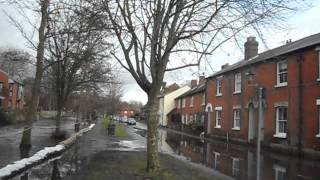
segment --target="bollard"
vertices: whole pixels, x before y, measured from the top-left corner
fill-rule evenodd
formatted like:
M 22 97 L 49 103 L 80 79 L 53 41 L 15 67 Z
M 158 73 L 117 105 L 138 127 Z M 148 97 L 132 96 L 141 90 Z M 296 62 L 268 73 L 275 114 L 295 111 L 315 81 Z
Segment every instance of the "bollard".
M 112 124 L 112 123 L 108 125 L 108 135 L 110 136 L 114 136 L 115 134 L 115 124 Z

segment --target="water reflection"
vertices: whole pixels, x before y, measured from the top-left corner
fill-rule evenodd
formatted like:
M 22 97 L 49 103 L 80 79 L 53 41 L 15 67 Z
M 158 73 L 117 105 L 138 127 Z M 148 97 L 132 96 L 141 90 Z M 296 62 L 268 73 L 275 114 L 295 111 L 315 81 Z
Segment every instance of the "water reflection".
M 20 147 L 20 159 L 27 158 L 31 155 L 30 154 L 31 147 Z M 28 172 L 24 173 L 20 178 L 20 180 L 28 180 L 29 174 Z
M 14 180 L 32 180 L 36 179 L 47 180 L 59 180 L 63 179 L 69 175 L 71 174 L 75 174 L 80 171 L 81 167 L 81 165 L 84 159 L 82 159 L 81 160 L 79 151 L 80 149 L 80 144 L 76 143 L 70 150 L 66 151 L 62 157 L 58 157 L 51 160 L 45 163 L 35 167 L 16 177 L 12 178 Z M 25 149 L 24 149 L 22 150 L 21 151 L 21 158 L 24 158 L 29 156 L 29 152 Z
M 257 168 L 260 168 L 260 180 L 318 180 L 320 176 L 320 162 L 315 160 L 301 159 L 269 152 L 262 152 L 260 156 L 260 165 L 257 164 L 257 155 L 254 148 L 250 148 L 239 145 L 228 144 L 217 141 L 206 142 L 202 143 L 199 139 L 176 133 L 163 131 L 159 131 L 159 139 L 160 151 L 173 153 L 182 157 L 195 163 L 200 163 L 207 167 L 219 172 L 225 175 L 226 179 L 247 180 L 257 180 Z M 40 179 L 44 180 L 77 179 L 74 175 L 81 174 L 80 172 L 88 171 L 88 163 L 93 160 L 83 155 L 86 149 L 83 145 L 76 143 L 71 149 L 66 152 L 63 156 L 48 163 L 34 168 L 21 176 L 14 178 L 16 180 Z M 21 157 L 27 157 L 28 155 L 27 151 L 21 151 Z
M 51 180 L 58 180 L 62 179 L 60 175 L 60 173 L 58 165 L 58 160 L 56 160 L 52 163 L 53 165 Z
M 261 153 L 260 158 L 260 164 L 257 164 L 257 155 L 254 148 L 250 148 L 243 146 L 223 143 L 218 141 L 206 142 L 202 143 L 199 139 L 171 132 L 159 132 L 166 134 L 166 142 L 175 154 L 182 156 L 193 162 L 200 163 L 208 167 L 218 171 L 228 176 L 233 179 L 242 180 L 292 180 L 319 179 L 320 175 L 320 162 L 315 160 L 305 159 L 301 159 L 294 157 L 268 152 Z M 257 175 L 257 170 L 260 169 L 260 179 Z

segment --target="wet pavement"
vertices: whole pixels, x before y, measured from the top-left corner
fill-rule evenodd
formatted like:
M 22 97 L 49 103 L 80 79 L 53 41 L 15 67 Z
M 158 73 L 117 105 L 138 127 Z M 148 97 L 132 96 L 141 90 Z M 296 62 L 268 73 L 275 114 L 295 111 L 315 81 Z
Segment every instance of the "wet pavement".
M 199 138 L 190 136 L 173 131 L 164 129 L 159 129 L 159 151 L 165 154 L 169 154 L 182 160 L 182 162 L 189 163 L 202 168 L 207 171 L 213 172 L 212 179 L 224 179 L 249 180 L 318 180 L 320 176 L 320 161 L 309 159 L 301 159 L 290 156 L 268 152 L 263 152 L 260 156 L 261 161 L 258 166 L 256 161 L 257 157 L 255 149 L 244 146 L 229 144 L 217 141 L 203 142 Z M 39 166 L 33 168 L 25 173 L 14 178 L 14 180 L 23 179 L 27 180 L 48 179 L 128 179 L 124 172 L 117 172 L 114 167 L 118 164 L 125 163 L 130 154 L 134 152 L 140 153 L 146 150 L 145 128 L 139 125 L 135 126 L 125 126 L 129 136 L 126 138 L 121 138 L 108 136 L 100 121 L 94 128 L 94 129 L 84 136 L 69 150 L 61 156 Z M 259 169 L 261 176 L 257 178 L 257 170 Z M 134 175 L 130 179 L 138 179 Z M 219 176 L 215 175 L 222 174 Z
M 55 121 L 51 119 L 45 119 L 34 122 L 33 124 L 31 141 L 32 141 L 32 148 L 20 151 L 19 146 L 21 139 L 23 128 L 23 124 L 17 125 L 13 125 L 2 127 L 0 127 L 0 169 L 8 164 L 20 159 L 28 156 L 34 154 L 45 147 L 52 146 L 56 145 L 59 142 L 51 138 L 51 134 L 55 129 Z M 74 132 L 74 120 L 63 120 L 61 123 L 62 130 L 65 130 L 67 138 Z

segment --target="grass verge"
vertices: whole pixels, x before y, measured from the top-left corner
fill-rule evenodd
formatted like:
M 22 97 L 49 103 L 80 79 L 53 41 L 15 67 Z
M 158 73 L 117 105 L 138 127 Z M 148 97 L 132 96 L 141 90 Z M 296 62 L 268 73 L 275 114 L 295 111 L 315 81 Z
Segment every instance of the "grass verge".
M 73 179 L 103 180 L 108 179 L 119 179 L 142 180 L 146 179 L 155 180 L 220 180 L 224 179 L 224 178 L 195 166 L 186 163 L 168 155 L 160 154 L 160 158 L 161 168 L 158 173 L 146 173 L 146 156 L 144 152 L 126 152 L 108 151 L 106 152 L 102 152 L 95 155 L 89 163 L 85 166 L 84 171 L 77 173 Z
M 108 129 L 109 124 L 115 124 L 115 136 L 120 137 L 128 137 L 128 135 L 123 124 L 115 123 L 111 121 L 109 117 L 106 117 L 103 122 L 103 127 L 107 129 Z

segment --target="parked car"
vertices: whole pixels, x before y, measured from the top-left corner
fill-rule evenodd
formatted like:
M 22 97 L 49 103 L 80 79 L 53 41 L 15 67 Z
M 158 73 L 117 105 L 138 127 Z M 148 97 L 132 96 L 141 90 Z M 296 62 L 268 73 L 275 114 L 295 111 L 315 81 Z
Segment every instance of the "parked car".
M 136 125 L 136 120 L 133 118 L 129 118 L 127 123 L 129 124 L 127 125 Z
M 120 116 L 120 121 L 119 122 L 123 123 L 127 123 L 128 122 L 127 118 L 121 117 Z

